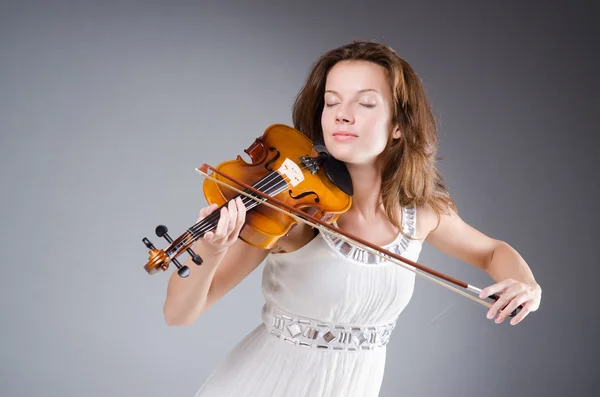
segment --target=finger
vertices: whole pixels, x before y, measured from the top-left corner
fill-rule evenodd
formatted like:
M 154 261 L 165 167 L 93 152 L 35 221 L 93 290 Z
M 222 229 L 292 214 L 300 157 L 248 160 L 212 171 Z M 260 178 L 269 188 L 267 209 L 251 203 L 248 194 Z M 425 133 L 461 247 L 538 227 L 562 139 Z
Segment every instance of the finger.
M 241 197 L 239 197 L 238 200 L 237 205 L 238 203 L 238 222 L 242 224 L 242 226 L 245 222 L 247 210 L 245 205 Z
M 211 205 L 204 207 L 200 210 L 198 221 L 198 222 L 205 218 L 211 213 L 218 207 L 217 204 L 211 204 Z
M 504 307 L 508 305 L 511 300 L 517 295 L 516 292 L 510 291 L 512 290 L 508 290 L 501 295 L 491 307 L 487 314 L 487 318 L 490 319 L 494 318 Z
M 227 207 L 222 207 L 220 217 L 215 230 L 214 231 L 214 236 L 213 241 L 219 240 L 223 239 L 226 235 L 226 231 L 228 222 L 228 212 Z
M 204 207 L 200 209 L 198 217 L 197 222 L 200 222 L 206 215 L 206 207 Z
M 210 204 L 210 205 L 203 207 L 200 211 L 200 215 L 201 219 L 204 218 L 214 211 L 214 209 L 218 206 L 215 204 Z
M 531 311 L 527 306 L 527 304 L 524 304 L 524 306 L 521 310 L 510 322 L 511 325 L 515 325 L 521 322 Z
M 243 202 L 241 197 L 240 197 L 237 202 L 238 206 L 238 216 L 237 223 L 239 228 L 241 229 L 241 225 L 242 227 L 245 222 L 246 218 L 246 208 L 244 203 Z
M 520 293 L 503 309 L 501 311 L 495 321 L 497 323 L 502 323 L 505 319 L 508 316 L 520 305 L 527 301 L 528 297 L 526 293 Z
M 230 241 L 236 240 L 239 235 L 242 228 L 245 222 L 245 206 L 240 198 L 236 199 L 237 211 L 237 217 L 235 222 L 235 226 L 230 236 Z
M 204 234 L 203 239 L 208 242 L 211 242 L 214 237 L 214 233 L 211 231 L 209 231 Z
M 232 203 L 232 208 L 235 208 L 234 213 L 230 214 L 230 230 L 228 230 L 228 235 L 226 241 L 227 243 L 231 243 L 235 241 L 241 228 L 239 225 L 239 218 L 243 215 L 241 214 L 242 208 L 240 207 L 241 199 L 237 196 L 236 199 L 232 200 L 231 205 Z
M 227 238 L 228 241 L 229 239 L 231 234 L 235 228 L 236 224 L 237 216 L 237 205 L 235 201 L 236 200 L 231 200 L 228 207 L 229 213 L 229 220 L 226 234 Z
M 502 292 L 517 282 L 511 279 L 508 279 L 501 282 L 492 285 L 487 287 L 482 290 L 479 296 L 481 298 L 486 298 L 494 294 L 497 294 Z
M 198 222 L 214 212 L 218 207 L 218 205 L 216 204 L 212 204 L 206 207 L 205 207 L 201 210 L 201 214 L 200 218 Z M 203 239 L 207 242 L 211 242 L 214 239 L 215 235 L 213 231 L 208 231 L 203 235 Z

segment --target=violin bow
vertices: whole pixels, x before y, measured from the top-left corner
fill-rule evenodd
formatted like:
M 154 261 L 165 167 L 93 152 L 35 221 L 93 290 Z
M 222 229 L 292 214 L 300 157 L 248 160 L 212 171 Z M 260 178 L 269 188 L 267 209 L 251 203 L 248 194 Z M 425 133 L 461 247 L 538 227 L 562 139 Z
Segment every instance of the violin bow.
M 261 204 L 266 205 L 312 227 L 327 233 L 333 234 L 342 239 L 396 264 L 442 286 L 491 309 L 492 304 L 464 291 L 470 291 L 479 294 L 483 291 L 474 286 L 396 254 L 342 230 L 336 227 L 288 205 L 280 200 L 266 194 L 222 172 L 203 162 L 201 167 L 196 169 L 201 175 L 213 181 L 229 188 Z M 259 199 L 235 187 L 214 178 L 207 173 L 208 169 L 224 177 L 254 194 L 263 198 L 264 200 Z M 522 309 L 522 305 L 508 315 L 514 317 Z M 488 298 L 495 301 L 500 298 L 498 294 L 492 294 Z M 462 290 L 444 282 L 434 277 L 437 277 L 462 288 Z M 285 208 L 288 212 L 277 206 Z

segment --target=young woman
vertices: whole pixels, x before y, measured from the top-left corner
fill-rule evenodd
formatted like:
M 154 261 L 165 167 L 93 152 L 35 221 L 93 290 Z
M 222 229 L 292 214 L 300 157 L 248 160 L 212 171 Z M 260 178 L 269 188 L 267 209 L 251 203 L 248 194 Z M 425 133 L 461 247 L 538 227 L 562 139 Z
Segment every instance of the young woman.
M 197 396 L 356 396 L 378 396 L 383 377 L 387 343 L 393 332 L 396 320 L 411 299 L 416 274 L 398 265 L 366 254 L 360 248 L 299 223 L 273 250 L 262 250 L 249 245 L 237 237 L 245 221 L 246 209 L 241 200 L 236 200 L 221 211 L 218 227 L 197 242 L 194 248 L 205 261 L 202 267 L 187 263 L 192 273 L 185 280 L 174 273 L 169 282 L 164 312 L 168 325 L 189 325 L 265 260 L 262 289 L 266 301 L 261 314 L 263 321 L 234 348 L 198 391 Z M 486 314 L 500 324 L 512 310 L 523 304 L 523 310 L 509 322 L 516 325 L 540 306 L 541 289 L 522 257 L 507 243 L 489 237 L 468 225 L 458 216 L 455 204 L 443 184 L 435 163 L 438 140 L 436 126 L 420 80 L 409 64 L 387 46 L 369 42 L 356 42 L 325 53 L 317 60 L 296 100 L 293 111 L 294 127 L 312 139 L 322 138 L 331 155 L 346 164 L 354 187 L 352 206 L 336 223 L 339 228 L 416 262 L 424 240 L 443 252 L 485 271 L 496 283 L 484 289 L 480 297 L 498 293 L 501 297 Z M 215 205 L 200 210 L 200 220 L 216 210 Z

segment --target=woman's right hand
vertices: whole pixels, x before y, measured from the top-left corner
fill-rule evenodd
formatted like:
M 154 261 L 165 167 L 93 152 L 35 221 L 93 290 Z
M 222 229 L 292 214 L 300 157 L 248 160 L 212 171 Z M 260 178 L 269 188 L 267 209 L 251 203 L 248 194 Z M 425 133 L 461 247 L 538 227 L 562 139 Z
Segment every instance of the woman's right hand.
M 203 245 L 203 252 L 207 255 L 219 256 L 225 253 L 229 247 L 236 241 L 245 222 L 246 213 L 246 209 L 239 195 L 236 199 L 229 201 L 228 205 L 221 208 L 220 218 L 216 228 L 211 231 L 206 232 L 197 242 Z M 218 207 L 215 203 L 201 209 L 197 223 L 199 222 L 215 211 Z

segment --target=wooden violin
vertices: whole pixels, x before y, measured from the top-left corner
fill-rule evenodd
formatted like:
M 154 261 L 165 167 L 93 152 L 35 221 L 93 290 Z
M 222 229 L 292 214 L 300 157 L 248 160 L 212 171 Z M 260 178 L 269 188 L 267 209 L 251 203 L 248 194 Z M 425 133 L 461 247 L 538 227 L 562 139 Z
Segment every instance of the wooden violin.
M 166 271 L 171 263 L 177 266 L 179 277 L 188 277 L 189 268 L 180 264 L 177 258 L 186 251 L 196 265 L 202 265 L 202 258 L 191 249 L 192 245 L 206 233 L 216 229 L 220 215 L 220 208 L 240 196 L 247 210 L 245 223 L 240 232 L 239 238 L 253 246 L 269 250 L 300 221 L 314 228 L 349 242 L 449 289 L 487 307 L 492 306 L 489 302 L 467 292 L 481 293 L 481 289 L 412 261 L 337 228 L 332 223 L 351 207 L 353 191 L 352 183 L 346 165 L 329 154 L 323 142 L 313 142 L 298 130 L 282 124 L 275 124 L 268 127 L 262 136 L 257 138 L 244 152 L 250 157 L 251 163 L 246 162 L 238 155 L 237 159 L 220 163 L 216 168 L 204 164 L 196 170 L 206 178 L 203 184 L 203 191 L 208 204 L 217 204 L 219 208 L 189 228 L 173 241 L 165 225 L 158 225 L 155 231 L 157 236 L 166 239 L 170 245 L 164 250 L 158 250 L 145 236 L 142 240 L 149 250 L 149 259 L 144 268 L 151 275 L 161 270 Z M 508 316 L 513 317 L 523 308 L 519 306 Z M 497 293 L 486 298 L 492 301 L 499 299 Z M 440 279 L 455 285 L 444 283 Z M 207 174 L 212 169 L 212 175 Z

